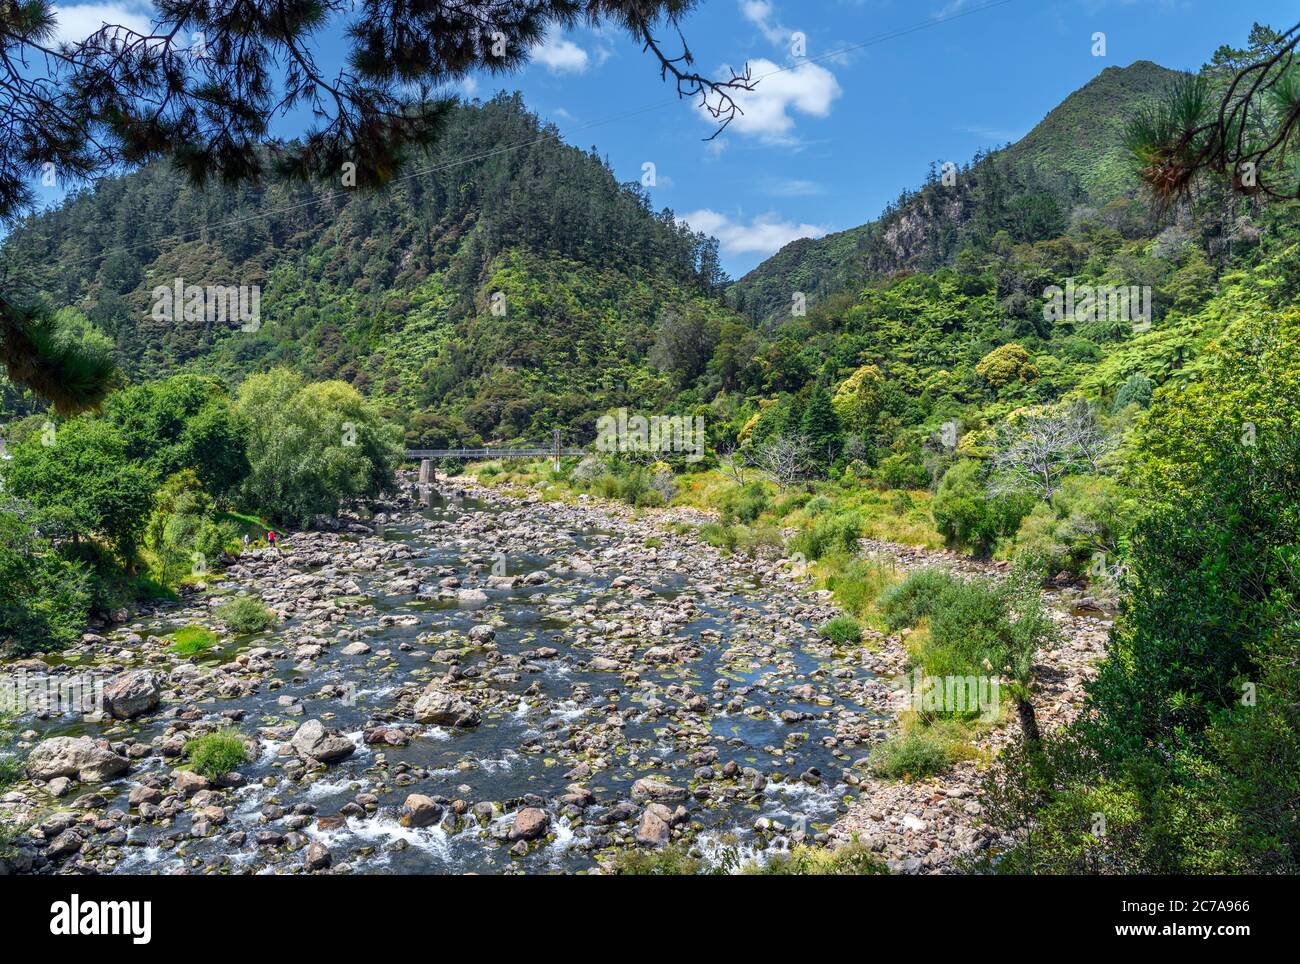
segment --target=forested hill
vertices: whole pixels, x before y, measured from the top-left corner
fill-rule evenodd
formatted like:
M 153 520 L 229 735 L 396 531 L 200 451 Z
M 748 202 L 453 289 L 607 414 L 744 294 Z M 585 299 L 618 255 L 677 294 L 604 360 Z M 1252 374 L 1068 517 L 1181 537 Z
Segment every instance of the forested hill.
M 1139 105 L 1157 96 L 1177 73 L 1145 60 L 1123 68 L 1108 68 L 1083 87 L 1071 94 L 1026 136 L 1007 148 L 978 156 L 955 172 L 955 183 L 944 183 L 942 167 L 933 167 L 920 190 L 903 192 L 875 221 L 818 239 L 802 239 L 791 243 L 734 284 L 729 294 L 734 305 L 757 319 L 772 320 L 788 314 L 793 291 L 814 299 L 859 287 L 871 278 L 901 270 L 931 270 L 950 263 L 962 246 L 985 243 L 1004 230 L 1014 242 L 1036 241 L 1062 233 L 1071 210 L 1078 205 L 1098 205 L 1134 194 L 1138 183 L 1125 155 L 1122 136 L 1126 118 Z
M 1005 153 L 1013 163 L 1053 167 L 1074 175 L 1089 204 L 1102 205 L 1116 198 L 1133 196 L 1140 185 L 1124 144 L 1125 125 L 1136 107 L 1157 97 L 1179 76 L 1177 72 L 1145 60 L 1123 68 L 1109 67 L 1084 86 L 1070 95 L 1026 135 L 1006 149 Z
M 651 208 L 639 184 L 620 185 L 597 155 L 566 145 L 510 95 L 455 109 L 437 149 L 380 192 L 283 186 L 200 191 L 160 166 L 110 181 L 20 225 L 1 248 L 8 278 L 26 278 L 35 294 L 100 328 L 113 339 L 128 379 L 140 381 L 186 369 L 219 374 L 232 386 L 253 372 L 284 365 L 314 379 L 340 378 L 378 400 L 418 446 L 547 440 L 557 426 L 575 444 L 591 441 L 598 417 L 621 405 L 644 412 L 704 414 L 718 445 L 744 444 L 826 418 L 827 394 L 873 386 L 869 416 L 838 417 L 862 463 L 891 487 L 932 483 L 926 445 L 939 425 L 958 418 L 971 429 L 989 427 L 1021 405 L 1051 404 L 1077 390 L 1108 408 L 1175 376 L 1224 323 L 1228 285 L 1275 302 L 1296 255 L 1291 207 L 1205 193 L 1170 221 L 1156 222 L 1117 161 L 1124 114 L 1152 95 L 1173 72 L 1143 63 L 1105 72 L 1073 96 L 1017 145 L 973 160 L 948 187 L 939 172 L 870 225 L 817 241 L 795 242 L 726 292 L 714 242 Z M 237 322 L 154 314 L 154 289 L 185 285 L 260 285 L 260 327 L 245 332 Z M 1147 320 L 1046 318 L 1043 292 L 1072 278 L 1087 284 L 1120 284 L 1149 292 Z M 791 317 L 793 291 L 811 295 L 807 316 Z M 1101 147 L 1081 135 L 1096 116 Z
M 434 153 L 378 193 L 337 185 L 332 191 L 281 184 L 201 191 L 161 164 L 109 181 L 17 226 L 3 246 L 6 268 L 56 308 L 74 306 L 114 339 L 127 377 L 139 381 L 191 366 L 231 378 L 284 363 L 314 378 L 341 378 L 387 399 L 404 420 L 423 410 L 419 441 L 548 436 L 551 424 L 590 424 L 607 407 L 675 392 L 675 379 L 646 365 L 664 318 L 722 314 L 716 242 L 692 231 L 667 211 L 654 213 L 638 183 L 619 184 L 599 156 L 567 145 L 513 96 L 501 95 L 487 103 L 456 108 Z M 260 285 L 260 329 L 204 319 L 156 319 L 152 291 L 179 279 L 187 285 Z

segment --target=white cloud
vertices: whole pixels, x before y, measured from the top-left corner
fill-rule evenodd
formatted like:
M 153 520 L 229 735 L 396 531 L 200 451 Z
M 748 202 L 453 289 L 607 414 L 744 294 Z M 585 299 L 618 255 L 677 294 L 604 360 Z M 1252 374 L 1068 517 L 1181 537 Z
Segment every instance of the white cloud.
M 56 43 L 76 43 L 90 37 L 106 23 L 125 27 L 146 36 L 152 33 L 152 24 L 148 12 L 150 7 L 144 3 L 126 2 L 128 3 L 82 4 L 53 7 L 57 22 L 55 37 Z
M 773 21 L 774 9 L 772 4 L 766 0 L 739 0 L 740 11 L 745 19 L 757 26 L 769 42 L 778 46 L 784 46 L 789 44 L 792 31 Z
M 570 73 L 583 73 L 588 69 L 590 58 L 586 50 L 574 42 L 564 38 L 558 32 L 554 31 L 547 35 L 543 42 L 534 48 L 532 56 L 553 74 Z
M 756 137 L 770 143 L 796 143 L 791 133 L 795 123 L 792 111 L 818 117 L 828 117 L 834 100 L 843 92 L 833 73 L 818 64 L 806 61 L 785 69 L 768 60 L 760 58 L 749 62 L 752 74 L 757 81 L 752 91 L 732 91 L 733 98 L 740 109 L 728 129 Z M 702 107 L 697 107 L 702 116 L 711 123 L 717 123 Z
M 733 219 L 728 215 L 709 209 L 699 209 L 682 217 L 695 231 L 701 231 L 718 239 L 723 253 L 729 255 L 750 254 L 771 255 L 793 240 L 806 237 L 819 238 L 827 234 L 829 230 L 824 226 L 783 220 L 774 212 L 756 216 L 747 223 Z

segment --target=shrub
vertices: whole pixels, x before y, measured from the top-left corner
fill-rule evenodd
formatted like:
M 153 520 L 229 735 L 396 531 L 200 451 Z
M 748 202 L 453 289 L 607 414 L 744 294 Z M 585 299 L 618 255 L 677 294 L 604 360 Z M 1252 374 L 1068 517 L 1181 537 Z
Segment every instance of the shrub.
M 21 778 L 23 771 L 23 764 L 19 757 L 0 749 L 0 794 L 4 793 L 10 786 Z M 0 861 L 12 852 L 15 846 L 24 835 L 27 828 L 21 824 L 0 818 Z M 12 716 L 7 706 L 0 704 L 0 747 L 7 747 L 13 737 Z
M 751 861 L 742 868 L 741 873 L 749 875 L 885 875 L 890 872 L 884 861 L 864 845 L 856 841 L 835 849 L 801 845 L 795 846 L 789 852 L 775 854 L 765 861 Z
M 1135 373 L 1129 377 L 1117 391 L 1113 405 L 1113 412 L 1120 412 L 1131 404 L 1136 404 L 1143 408 L 1148 408 L 1151 404 L 1155 388 L 1154 382 L 1141 373 Z
M 806 559 L 815 560 L 837 551 L 851 553 L 856 550 L 863 526 L 862 517 L 857 513 L 845 512 L 832 515 L 818 516 L 807 529 L 796 534 L 789 544 L 792 550 L 803 554 Z
M 260 599 L 250 596 L 240 596 L 220 605 L 215 611 L 215 616 L 233 632 L 240 634 L 249 634 L 262 631 L 273 625 L 276 620 L 275 614 L 261 603 Z
M 870 560 L 859 558 L 845 558 L 836 556 L 823 563 L 827 569 L 824 579 L 824 587 L 832 592 L 838 605 L 848 613 L 860 619 L 874 614 L 876 602 L 890 585 L 895 577 L 891 568 Z
M 833 508 L 833 504 L 831 500 L 824 495 L 816 495 L 808 500 L 804 507 L 805 512 L 809 517 L 820 515 L 829 511 Z
M 820 630 L 821 634 L 835 644 L 842 646 L 852 645 L 860 643 L 862 638 L 861 628 L 857 621 L 850 616 L 843 615 L 835 617 L 822 626 Z
M 766 491 L 762 483 L 756 481 L 748 484 L 741 490 L 735 501 L 734 508 L 736 517 L 747 523 L 751 523 L 757 520 L 761 514 L 769 508 L 769 499 Z
M 997 390 L 1013 382 L 1027 383 L 1036 380 L 1039 374 L 1028 351 L 1017 343 L 1008 343 L 993 349 L 978 362 L 974 372 L 983 379 L 991 389 Z
M 697 530 L 698 537 L 708 545 L 728 550 L 734 550 L 738 543 L 738 534 L 735 526 L 716 523 L 706 523 Z
M 570 473 L 570 481 L 578 485 L 588 485 L 601 475 L 603 468 L 603 464 L 600 459 L 593 455 L 587 455 L 582 458 Z
M 5 753 L 0 753 L 0 793 L 6 791 L 10 785 L 18 780 L 22 774 L 22 764 L 18 757 Z M 0 746 L 6 746 L 13 735 L 13 729 L 12 725 L 13 717 L 9 706 L 0 703 Z
M 949 546 L 969 551 L 979 555 L 988 555 L 999 539 L 1008 538 L 1014 535 L 1022 520 L 1035 504 L 1035 497 L 1029 493 L 1001 494 L 989 493 L 981 481 L 979 464 L 973 460 L 965 459 L 954 464 L 944 475 L 931 506 L 935 525 Z
M 899 453 L 890 455 L 881 460 L 875 473 L 877 480 L 888 489 L 916 489 L 925 487 L 930 483 L 929 474 L 920 458 L 916 455 Z
M 604 498 L 622 501 L 634 507 L 652 507 L 666 505 L 676 494 L 678 488 L 670 469 L 652 470 L 642 466 L 630 466 L 616 464 L 595 479 L 591 486 L 598 495 Z
M 913 571 L 900 583 L 885 590 L 879 598 L 879 609 L 888 629 L 894 631 L 906 626 L 914 626 L 932 613 L 940 595 L 958 580 L 948 571 L 935 568 L 926 568 Z
M 1065 480 L 1049 502 L 1039 504 L 1021 521 L 1011 554 L 1018 564 L 1044 578 L 1050 578 L 1062 571 L 1080 576 L 1088 571 L 1095 553 L 1104 553 L 1110 566 L 1136 507 L 1135 503 L 1117 483 L 1110 479 L 1079 476 Z
M 188 740 L 185 745 L 185 753 L 195 771 L 211 779 L 218 779 L 248 761 L 248 752 L 242 737 L 234 730 L 223 730 L 210 733 Z
M 915 508 L 915 501 L 907 491 L 898 491 L 892 494 L 889 505 L 890 510 L 894 515 L 902 516 Z
M 758 556 L 766 550 L 779 550 L 784 543 L 779 529 L 774 526 L 748 526 L 738 528 L 736 532 L 736 548 L 751 558 Z
M 1012 637 L 1011 621 L 1006 596 L 997 585 L 982 579 L 954 580 L 935 600 L 929 619 L 929 634 L 914 657 L 914 663 L 930 676 L 964 676 L 998 671 L 998 664 Z
M 873 749 L 869 759 L 872 772 L 879 776 L 894 779 L 914 780 L 921 779 L 943 772 L 959 759 L 969 756 L 971 751 L 960 739 L 961 730 L 958 724 L 939 722 L 931 725 L 913 724 L 901 734 L 883 742 Z
M 173 642 L 170 648 L 173 652 L 183 657 L 188 657 L 204 653 L 217 644 L 219 638 L 216 633 L 200 625 L 192 624 L 181 628 L 172 633 Z
M 216 564 L 231 545 L 237 542 L 238 530 L 231 522 L 217 520 L 213 502 L 202 486 L 193 470 L 187 469 L 170 476 L 154 495 L 154 510 L 145 527 L 143 545 L 150 555 L 152 573 L 162 584 L 172 584 L 192 574 L 201 575 L 207 566 Z
M 778 500 L 773 509 L 773 513 L 779 518 L 783 518 L 806 505 L 812 497 L 808 492 L 793 492 L 785 495 Z
M 658 504 L 666 505 L 677 495 L 678 489 L 673 473 L 670 469 L 660 468 L 651 475 L 649 484 L 651 492 L 658 497 Z
M 646 875 L 663 876 L 696 875 L 708 872 L 708 864 L 702 859 L 691 854 L 687 848 L 679 843 L 656 850 L 622 850 L 616 854 L 609 868 L 615 875 Z

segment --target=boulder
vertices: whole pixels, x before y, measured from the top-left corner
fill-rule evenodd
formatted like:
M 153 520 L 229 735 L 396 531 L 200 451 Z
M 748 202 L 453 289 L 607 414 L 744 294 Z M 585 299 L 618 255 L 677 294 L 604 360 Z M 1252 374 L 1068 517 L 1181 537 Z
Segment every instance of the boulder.
M 191 770 L 178 770 L 175 775 L 175 786 L 177 791 L 182 797 L 187 799 L 209 788 L 212 783 L 203 775 Z
M 456 695 L 441 689 L 435 683 L 429 685 L 416 702 L 414 709 L 415 720 L 420 723 L 470 728 L 477 726 L 481 719 L 477 710 L 470 704 Z
M 329 867 L 332 861 L 331 855 L 328 849 L 319 842 L 312 842 L 307 848 L 304 861 L 307 870 L 321 870 Z
M 83 838 L 75 831 L 70 829 L 65 831 L 54 838 L 48 845 L 46 849 L 46 856 L 53 860 L 59 860 L 77 853 L 82 849 L 84 842 Z
M 637 842 L 648 846 L 661 847 L 668 843 L 670 836 L 670 813 L 664 805 L 651 803 L 644 811 L 636 835 Z
M 125 773 L 129 768 L 129 760 L 113 752 L 106 743 L 101 744 L 87 737 L 54 737 L 42 741 L 29 754 L 26 767 L 28 773 L 33 779 L 50 780 L 60 777 L 74 777 L 83 782 L 103 782 Z
M 549 827 L 549 817 L 545 811 L 535 807 L 526 807 L 518 812 L 508 835 L 510 840 L 532 840 L 543 835 Z
M 318 720 L 312 719 L 301 724 L 290 741 L 293 748 L 299 756 L 314 759 L 326 763 L 337 762 L 351 755 L 356 749 L 355 744 L 337 730 L 329 730 Z
M 103 692 L 106 708 L 116 719 L 131 719 L 158 707 L 161 692 L 161 676 L 152 670 L 130 670 L 114 676 L 106 685 Z
M 402 826 L 414 828 L 425 827 L 437 822 L 441 813 L 441 808 L 429 797 L 419 794 L 409 794 L 399 812 L 399 822 Z
M 641 778 L 634 782 L 631 789 L 632 795 L 635 800 L 648 800 L 657 802 L 685 800 L 688 794 L 686 789 L 650 778 Z

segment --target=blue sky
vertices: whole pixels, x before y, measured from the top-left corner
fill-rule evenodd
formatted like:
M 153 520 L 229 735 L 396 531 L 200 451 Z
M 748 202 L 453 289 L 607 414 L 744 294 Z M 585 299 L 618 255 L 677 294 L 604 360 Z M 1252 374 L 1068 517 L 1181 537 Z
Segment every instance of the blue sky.
M 966 161 L 980 148 L 998 146 L 1022 136 L 1055 105 L 1106 67 L 1147 59 L 1172 68 L 1195 69 L 1223 42 L 1242 46 L 1253 20 L 1283 28 L 1295 23 L 1296 4 L 1272 0 L 954 0 L 706 0 L 684 20 L 683 29 L 702 73 L 750 63 L 755 76 L 767 75 L 743 102 L 745 114 L 713 141 L 711 121 L 659 80 L 657 66 L 633 39 L 612 30 L 580 28 L 550 35 L 527 67 L 511 77 L 478 77 L 463 86 L 466 96 L 487 97 L 498 89 L 521 90 L 531 108 L 557 125 L 569 143 L 600 150 L 621 180 L 640 179 L 653 164 L 655 207 L 668 207 L 721 240 L 724 266 L 737 277 L 795 237 L 814 236 L 868 222 L 904 188 L 919 185 L 931 161 Z M 89 33 L 103 19 L 141 21 L 150 7 L 139 0 L 63 7 L 60 24 L 66 37 Z M 338 49 L 336 37 L 321 37 L 321 62 L 327 64 Z M 792 57 L 792 34 L 806 37 L 806 57 Z M 1105 33 L 1105 56 L 1093 56 L 1096 33 Z M 665 32 L 661 39 L 672 50 L 676 38 Z M 294 134 L 291 121 L 280 133 Z

